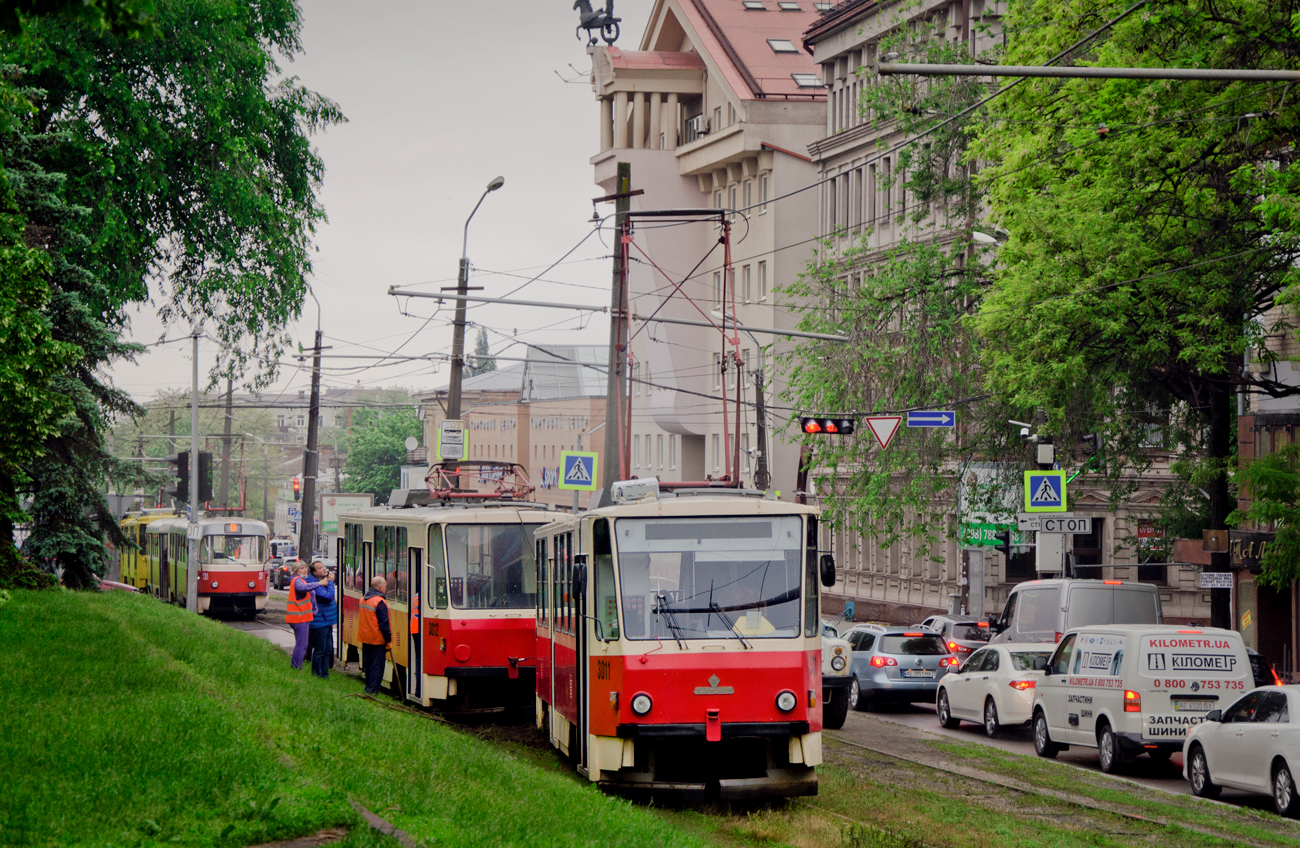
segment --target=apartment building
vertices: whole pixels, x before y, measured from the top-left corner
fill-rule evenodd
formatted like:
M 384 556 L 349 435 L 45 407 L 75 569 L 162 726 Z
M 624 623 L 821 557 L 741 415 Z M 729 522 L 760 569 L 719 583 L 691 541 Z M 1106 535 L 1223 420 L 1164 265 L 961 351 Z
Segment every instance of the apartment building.
M 630 165 L 633 210 L 726 209 L 731 236 L 732 276 L 726 277 L 720 221 L 663 225 L 644 219 L 636 224 L 629 250 L 629 296 L 634 315 L 717 323 L 733 296 L 738 321 L 752 330 L 740 332 L 740 368 L 735 367 L 717 327 L 633 321 L 630 332 L 631 474 L 669 481 L 697 481 L 724 476 L 727 456 L 739 447 L 741 485 L 755 486 L 762 426 L 770 487 L 792 498 L 799 450 L 778 435 L 786 426 L 789 411 L 771 409 L 781 385 L 774 385 L 773 357 L 789 347 L 789 340 L 758 329 L 791 330 L 797 322 L 780 293 L 805 267 L 818 231 L 816 172 L 806 150 L 822 133 L 826 101 L 817 67 L 798 43 L 801 35 L 830 4 L 801 0 L 659 0 L 636 50 L 614 45 L 591 48 L 592 84 L 599 107 L 599 151 L 591 158 L 595 182 L 606 195 L 613 192 L 618 163 Z M 724 424 L 721 396 L 741 394 L 741 419 Z M 758 418 L 760 374 L 765 412 Z

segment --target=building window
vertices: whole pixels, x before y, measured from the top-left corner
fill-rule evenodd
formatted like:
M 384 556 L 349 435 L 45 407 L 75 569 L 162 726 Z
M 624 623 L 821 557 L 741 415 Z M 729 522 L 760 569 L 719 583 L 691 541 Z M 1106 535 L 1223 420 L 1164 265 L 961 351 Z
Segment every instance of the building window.
M 823 87 L 822 79 L 818 74 L 808 73 L 792 73 L 791 76 L 798 88 L 818 88 Z
M 728 103 L 728 125 L 734 125 L 737 120 L 737 113 L 734 104 Z
M 723 194 L 721 189 L 720 189 L 715 192 L 715 196 L 714 200 L 716 209 L 723 209 Z
M 663 435 L 656 435 L 656 463 L 659 470 L 663 470 L 664 466 L 664 439 Z
M 771 48 L 775 53 L 782 54 L 790 53 L 791 54 L 799 52 L 798 48 L 794 45 L 792 41 L 787 39 L 768 39 L 767 42 Z
M 713 389 L 720 390 L 722 386 L 722 368 L 721 353 L 713 353 Z
M 767 265 L 766 260 L 758 262 L 758 295 L 760 301 L 766 301 L 768 294 Z
M 743 296 L 744 302 L 748 303 L 752 302 L 751 265 L 745 264 L 742 269 L 743 285 Z
M 737 194 L 738 188 L 736 185 L 732 185 L 729 189 L 729 208 L 733 214 L 729 217 L 734 221 L 735 217 L 734 213 L 737 208 Z
M 711 437 L 711 442 L 713 458 L 713 469 L 716 473 L 720 468 L 720 435 L 715 433 Z
M 747 10 L 765 10 L 765 6 L 762 0 L 744 0 L 743 4 L 743 8 Z
M 639 468 L 641 463 L 641 437 L 638 435 L 633 437 L 633 468 Z
M 713 299 L 715 306 L 720 307 L 723 302 L 722 279 L 722 271 L 716 271 L 713 275 Z
M 746 432 L 742 437 L 741 441 L 742 455 L 741 461 L 743 465 L 744 472 L 749 473 L 751 470 L 751 456 L 749 452 L 749 436 Z
M 778 4 L 779 9 L 783 11 L 802 11 L 799 3 L 792 0 L 781 0 Z
M 743 197 L 744 207 L 747 211 L 752 205 L 752 180 L 745 180 L 744 185 Z
M 641 384 L 639 380 L 640 370 L 640 363 L 634 363 L 632 366 L 632 372 L 633 394 L 638 397 L 641 393 Z
M 722 128 L 722 109 L 720 105 L 714 109 L 713 119 L 714 123 L 713 130 L 716 132 Z
M 669 450 L 669 469 L 676 469 L 677 435 L 670 435 L 668 448 Z
M 760 191 L 759 189 L 760 212 L 767 212 L 768 192 L 768 174 L 761 174 L 759 180 Z

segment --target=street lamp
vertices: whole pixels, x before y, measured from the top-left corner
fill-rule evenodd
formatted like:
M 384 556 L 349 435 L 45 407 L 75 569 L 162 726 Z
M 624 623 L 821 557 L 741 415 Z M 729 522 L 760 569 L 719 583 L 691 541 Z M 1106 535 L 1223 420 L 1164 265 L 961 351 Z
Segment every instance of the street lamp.
M 456 304 L 455 317 L 453 328 L 453 344 L 451 356 L 451 368 L 446 417 L 451 420 L 460 419 L 464 352 L 465 322 L 466 300 L 458 299 Z M 469 261 L 467 255 L 468 228 L 471 220 L 488 193 L 501 188 L 505 182 L 503 177 L 498 176 L 490 181 L 465 223 L 463 245 L 458 274 L 457 293 L 463 298 L 468 292 L 468 275 Z

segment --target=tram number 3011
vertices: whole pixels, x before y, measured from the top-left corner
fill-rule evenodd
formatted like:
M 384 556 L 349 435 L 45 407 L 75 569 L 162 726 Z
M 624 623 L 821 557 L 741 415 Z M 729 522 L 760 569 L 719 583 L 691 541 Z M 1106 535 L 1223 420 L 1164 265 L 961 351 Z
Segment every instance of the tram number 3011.
M 602 659 L 598 659 L 596 665 L 596 676 L 597 680 L 612 680 L 611 661 Z

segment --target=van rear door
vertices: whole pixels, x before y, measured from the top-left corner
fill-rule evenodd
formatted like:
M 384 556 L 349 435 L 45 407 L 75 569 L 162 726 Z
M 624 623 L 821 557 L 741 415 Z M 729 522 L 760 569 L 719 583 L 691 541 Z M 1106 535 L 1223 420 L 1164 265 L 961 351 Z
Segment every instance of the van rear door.
M 1189 629 L 1168 633 L 1144 634 L 1140 637 L 1137 673 L 1141 682 L 1142 738 L 1155 742 L 1177 741 L 1185 737 L 1188 728 L 1200 723 L 1211 709 L 1224 709 L 1251 686 L 1251 669 L 1240 634 L 1232 631 L 1215 629 Z
M 1066 629 L 1105 624 L 1158 624 L 1162 621 L 1158 593 L 1153 586 L 1141 584 L 1090 582 L 1069 583 L 1066 604 L 1067 610 L 1065 624 Z

